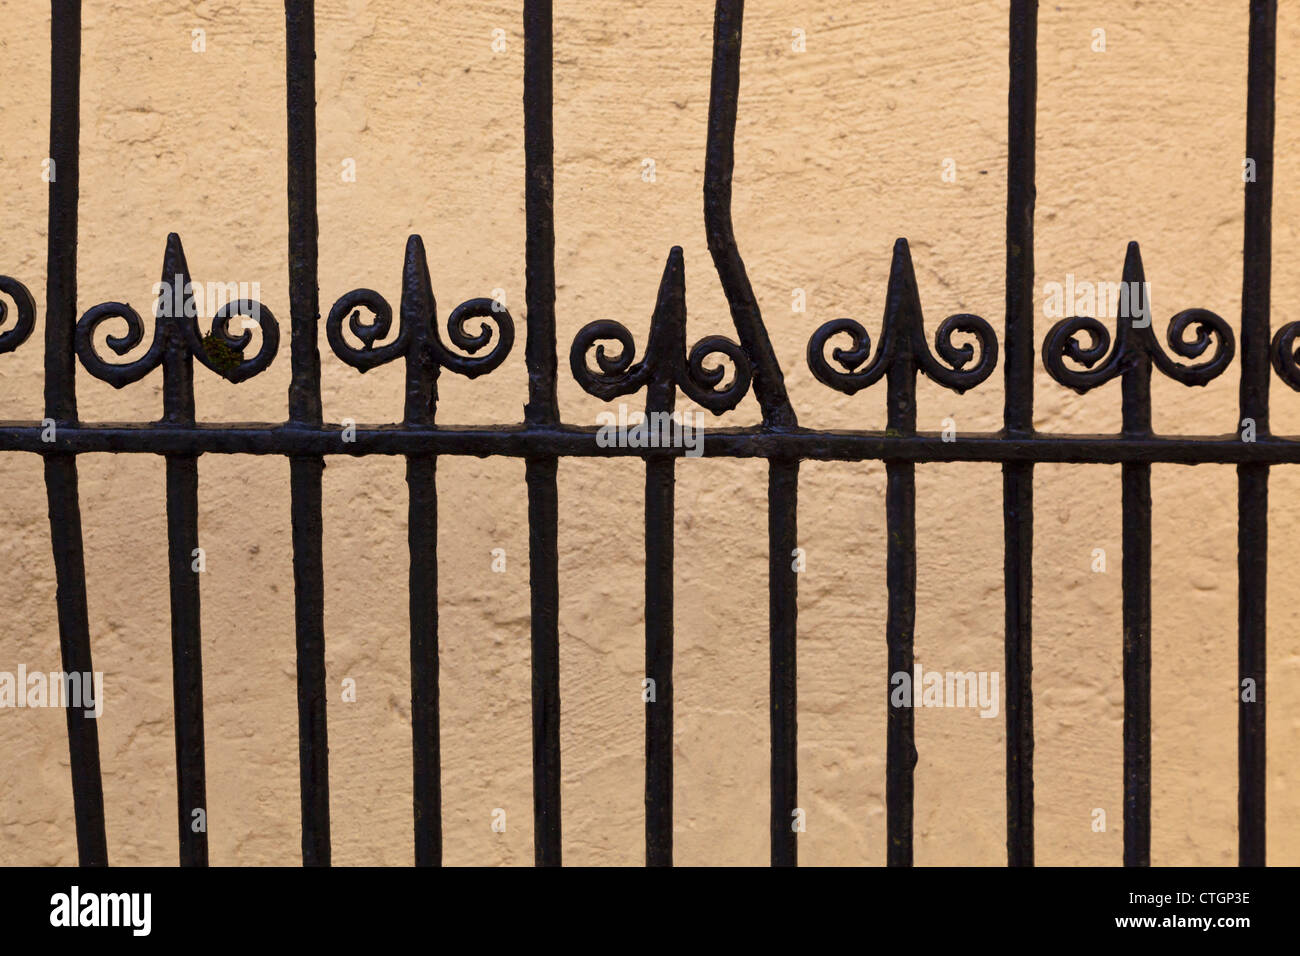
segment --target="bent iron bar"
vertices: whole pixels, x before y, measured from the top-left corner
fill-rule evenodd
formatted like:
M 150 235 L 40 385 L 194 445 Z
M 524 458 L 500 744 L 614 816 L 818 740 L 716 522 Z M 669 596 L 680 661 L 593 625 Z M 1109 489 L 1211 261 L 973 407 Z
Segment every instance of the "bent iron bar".
M 57 427 L 77 422 L 73 341 L 76 312 L 79 164 L 80 0 L 54 0 L 51 7 L 51 158 L 53 167 L 49 182 L 49 215 L 45 368 L 45 414 Z M 90 643 L 76 457 L 69 454 L 46 454 L 44 464 L 57 586 L 57 604 L 63 672 L 67 673 L 93 673 Z M 81 866 L 108 866 L 97 723 L 70 706 L 66 711 L 79 859 Z
M 767 334 L 734 237 L 731 204 L 744 0 L 718 0 L 716 7 L 704 193 L 707 240 L 743 348 L 748 358 L 765 428 L 779 430 L 797 426 L 796 417 L 785 390 L 783 377 Z M 774 456 L 769 462 L 769 587 L 771 778 L 770 817 L 771 865 L 794 866 L 797 862 L 797 708 L 796 652 L 797 580 L 792 562 L 797 543 L 796 525 L 799 459 Z
M 400 356 L 406 360 L 406 405 L 402 423 L 356 427 L 352 442 L 323 420 L 320 397 L 315 180 L 314 13 L 312 0 L 286 0 L 292 370 L 287 423 L 196 424 L 192 360 L 236 383 L 267 368 L 278 348 L 279 326 L 264 305 L 243 300 L 221 308 L 204 336 L 189 312 L 157 308 L 153 338 L 141 359 L 112 365 L 96 353 L 96 333 L 107 320 L 125 321 L 127 332 L 106 340 L 119 357 L 145 343 L 145 324 L 129 305 L 102 302 L 75 321 L 80 24 L 79 0 L 53 0 L 50 213 L 46 330 L 46 422 L 0 422 L 0 449 L 44 456 L 63 668 L 92 672 L 75 455 L 94 451 L 166 455 L 180 854 L 184 864 L 207 863 L 207 832 L 192 825 L 205 800 L 198 582 L 188 563 L 197 543 L 197 456 L 204 453 L 280 454 L 290 459 L 295 577 L 303 863 L 330 863 L 321 533 L 321 479 L 325 455 L 406 455 L 409 488 L 410 601 L 415 861 L 424 866 L 442 862 L 438 692 L 436 459 L 441 454 L 525 458 L 529 493 L 535 854 L 539 866 L 560 861 L 557 470 L 559 457 L 635 455 L 646 459 L 646 675 L 655 682 L 646 710 L 646 863 L 672 864 L 674 467 L 681 448 L 626 449 L 599 445 L 596 429 L 561 424 L 556 397 L 551 2 L 525 0 L 525 123 L 529 398 L 522 426 L 435 426 L 436 386 L 441 367 L 475 378 L 498 367 L 513 344 L 513 320 L 486 298 L 452 308 L 446 324 L 453 351 L 440 339 L 429 270 L 420 236 L 407 239 L 398 330 L 392 337 L 392 307 L 377 292 L 359 288 L 337 299 L 325 326 L 332 351 L 362 372 Z M 887 472 L 887 643 L 890 674 L 911 672 L 915 615 L 915 462 L 1002 462 L 1006 543 L 1007 812 L 1008 864 L 1031 866 L 1034 861 L 1031 660 L 1032 469 L 1037 462 L 1121 463 L 1124 525 L 1124 863 L 1150 863 L 1151 463 L 1236 463 L 1239 476 L 1239 679 L 1243 685 L 1239 708 L 1239 863 L 1262 866 L 1265 859 L 1265 593 L 1268 468 L 1300 462 L 1300 439 L 1272 435 L 1268 420 L 1269 361 L 1283 382 L 1300 391 L 1299 321 L 1284 325 L 1268 342 L 1276 2 L 1252 0 L 1246 150 L 1256 169 L 1246 185 L 1240 414 L 1256 435 L 1159 437 L 1151 429 L 1150 380 L 1152 367 L 1186 385 L 1204 385 L 1228 367 L 1236 349 L 1230 327 L 1215 313 L 1193 308 L 1173 315 L 1165 336 L 1174 359 L 1158 344 L 1144 291 L 1111 333 L 1095 318 L 1074 315 L 1055 324 L 1042 343 L 1043 366 L 1056 382 L 1081 392 L 1120 377 L 1123 423 L 1117 435 L 1049 435 L 1033 430 L 1033 221 L 1037 3 L 1011 3 L 1004 430 L 950 440 L 916 431 L 916 373 L 959 392 L 985 381 L 997 362 L 998 343 L 987 321 L 965 313 L 943 319 L 929 348 L 908 243 L 895 242 L 878 348 L 855 319 L 829 320 L 810 337 L 806 359 L 817 380 L 849 395 L 887 378 L 888 431 L 821 431 L 799 427 L 736 243 L 730 209 L 744 0 L 717 0 L 704 191 L 705 230 L 740 343 L 712 334 L 686 350 L 683 255 L 670 250 L 642 362 L 625 327 L 608 319 L 584 326 L 570 349 L 570 369 L 583 389 L 606 400 L 645 388 L 648 412 L 672 413 L 677 390 L 716 415 L 737 407 L 752 382 L 763 413 L 760 427 L 712 430 L 705 456 L 769 459 L 771 862 L 793 866 L 797 850 L 795 627 L 798 469 L 800 460 L 881 460 Z M 68 731 L 79 861 L 84 865 L 107 864 L 97 725 L 68 708 Z M 912 709 L 889 706 L 886 736 L 887 863 L 911 864 L 915 745 Z M 92 375 L 120 388 L 163 366 L 164 414 L 157 424 L 78 423 L 73 354 Z M 14 327 L 0 331 L 0 354 L 17 348 L 34 330 L 35 300 L 20 282 L 0 275 L 0 291 L 18 306 Z M 164 285 L 189 306 L 189 275 L 178 236 L 171 235 L 164 260 Z M 1144 289 L 1140 250 L 1130 242 L 1124 264 L 1125 288 Z M 262 337 L 256 355 L 244 357 L 252 336 L 228 327 L 234 317 L 251 317 Z M 618 342 L 617 357 L 596 348 L 597 372 L 586 361 L 598 339 Z M 713 355 L 731 362 L 733 379 L 706 363 Z M 477 335 L 465 330 L 470 319 L 486 320 Z M 842 334 L 850 345 L 826 350 Z

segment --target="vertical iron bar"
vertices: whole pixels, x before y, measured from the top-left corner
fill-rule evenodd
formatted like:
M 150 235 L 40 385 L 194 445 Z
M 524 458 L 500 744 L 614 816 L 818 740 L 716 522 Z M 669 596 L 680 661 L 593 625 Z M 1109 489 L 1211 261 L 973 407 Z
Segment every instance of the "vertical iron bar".
M 645 795 L 646 865 L 651 866 L 671 866 L 673 855 L 673 713 L 674 591 L 673 587 L 675 458 L 654 456 L 646 461 L 646 637 L 645 660 L 647 677 L 654 681 L 654 697 L 646 702 L 646 766 Z M 651 402 L 649 410 L 672 412 L 672 397 L 666 402 Z
M 527 327 L 525 357 L 529 380 L 529 399 L 524 411 L 527 424 L 552 424 L 558 422 L 556 337 L 555 332 L 553 70 L 552 0 L 525 0 L 524 103 L 526 182 L 526 291 Z
M 207 816 L 201 646 L 200 583 L 193 562 L 198 545 L 198 458 L 192 454 L 166 455 L 166 499 L 168 530 L 175 746 L 176 751 L 179 854 L 182 866 L 208 866 Z M 169 234 L 162 275 L 164 294 L 155 319 L 163 325 L 164 346 L 163 369 L 164 422 L 191 427 L 196 423 L 193 384 L 193 360 L 179 324 L 187 319 L 184 311 L 172 316 L 170 303 L 192 303 L 189 272 L 178 235 Z M 201 811 L 201 820 L 195 819 L 195 810 Z
M 290 425 L 319 426 L 322 422 L 318 336 L 318 228 L 316 198 L 316 147 L 314 19 L 314 0 L 286 0 L 289 281 L 291 321 L 291 381 L 289 391 Z M 323 611 L 322 490 L 324 459 L 318 456 L 291 456 L 290 463 L 297 664 L 303 865 L 324 866 L 330 865 L 329 794 Z
M 798 806 L 797 783 L 797 674 L 796 669 L 797 575 L 794 569 L 794 552 L 797 547 L 797 503 L 799 459 L 772 458 L 769 463 L 769 594 L 771 769 L 771 866 L 797 866 L 797 833 L 794 827 L 794 814 Z
M 411 670 L 415 861 L 417 866 L 441 866 L 442 860 L 439 698 L 437 516 L 436 455 L 412 455 L 407 457 L 410 642 Z M 440 366 L 430 347 L 435 309 L 424 246 L 419 236 L 410 236 L 407 246 L 401 314 L 402 328 L 409 329 L 411 340 L 406 359 L 406 396 L 404 420 L 407 425 L 434 426 Z
M 318 425 L 322 423 L 322 410 L 317 326 L 319 318 L 315 71 L 314 28 L 314 0 L 286 0 L 286 47 L 289 249 L 289 283 L 291 318 L 291 380 L 289 394 L 289 416 L 293 424 Z
M 887 462 L 887 579 L 888 599 L 887 622 L 887 668 L 890 676 L 904 674 L 910 682 L 914 669 L 915 586 L 916 572 L 915 545 L 915 471 L 913 462 Z M 917 759 L 914 734 L 915 707 L 919 701 L 920 686 L 913 686 L 911 706 L 888 707 L 886 764 L 887 866 L 911 866 L 913 861 L 914 769 Z M 887 700 L 894 685 L 890 682 L 886 687 Z
M 198 478 L 196 455 L 167 455 L 166 482 L 172 624 L 173 693 L 176 757 L 179 848 L 181 866 L 208 866 L 207 815 L 200 626 L 199 579 L 193 568 L 191 555 L 198 546 Z M 202 810 L 201 819 L 195 817 L 195 810 Z
M 415 847 L 416 866 L 440 866 L 442 861 L 440 764 L 439 695 L 436 455 L 408 456 L 407 465 L 408 503 L 409 593 L 411 640 L 412 720 Z
M 645 612 L 646 618 L 645 675 L 653 684 L 653 694 L 646 698 L 645 736 L 646 758 L 645 795 L 646 866 L 671 866 L 673 849 L 673 765 L 674 713 L 673 709 L 675 457 L 650 455 L 646 460 L 645 541 Z M 646 354 L 653 373 L 647 391 L 647 416 L 669 416 L 674 412 L 676 394 L 674 357 L 685 354 L 684 256 L 680 247 L 672 248 L 661 286 L 653 325 L 662 333 L 651 341 L 656 354 Z M 649 417 L 650 435 L 662 434 L 657 417 Z
M 559 421 L 556 387 L 557 367 L 555 328 L 553 83 L 552 0 L 526 0 L 524 7 L 525 48 L 524 63 L 525 158 L 526 168 L 526 335 L 525 358 L 529 379 L 529 399 L 524 412 L 527 425 L 551 425 Z M 526 480 L 529 496 L 534 819 L 535 861 L 538 866 L 558 866 L 561 862 L 560 792 L 558 600 L 558 524 L 557 457 L 529 457 L 526 461 Z
M 1010 12 L 1010 76 L 1008 102 L 1008 158 L 1005 351 L 1005 435 L 1024 436 L 1033 433 L 1033 373 L 1034 367 L 1033 292 L 1034 283 L 1033 224 L 1035 193 L 1036 62 L 1037 0 L 1012 0 Z M 1032 604 L 1033 468 L 1028 461 L 1003 464 L 1005 555 L 1005 654 L 1007 730 L 1007 825 L 1009 866 L 1030 866 L 1034 863 L 1033 807 Z
M 1239 866 L 1265 866 L 1265 775 L 1266 761 L 1265 734 L 1266 606 L 1268 465 L 1238 465 L 1239 494 L 1238 499 L 1239 646 L 1238 651 L 1238 794 Z M 1254 681 L 1252 699 L 1247 699 L 1246 680 Z
M 1247 121 L 1247 157 L 1255 161 L 1254 179 L 1246 181 L 1242 300 L 1240 418 L 1253 420 L 1257 438 L 1270 434 L 1268 395 L 1270 370 L 1269 365 L 1272 201 L 1277 7 L 1275 0 L 1252 0 L 1250 11 Z M 1238 679 L 1239 865 L 1264 866 L 1266 770 L 1265 719 L 1267 525 L 1268 464 L 1242 464 L 1238 466 L 1238 618 L 1239 622 Z M 1246 692 L 1244 682 L 1253 681 L 1253 695 Z
M 911 682 L 914 669 L 915 590 L 916 577 L 915 466 L 911 461 L 887 461 L 886 523 L 887 539 L 887 679 L 886 683 L 887 723 L 886 774 L 887 866 L 911 866 L 913 862 L 914 772 L 917 761 L 914 732 L 915 712 L 921 688 L 914 685 L 907 707 L 892 705 L 895 675 L 904 675 Z M 916 366 L 912 347 L 914 327 L 920 320 L 918 295 L 907 243 L 901 239 L 895 243 L 883 328 L 898 327 L 896 352 L 887 370 L 887 430 L 904 436 L 916 434 Z
M 1124 719 L 1123 725 L 1124 773 L 1124 866 L 1150 866 L 1151 743 L 1150 738 L 1151 716 L 1151 504 L 1149 464 L 1126 463 L 1122 467 L 1122 543 Z
M 888 670 L 890 675 L 902 674 L 911 679 L 914 662 L 913 643 L 915 616 L 915 498 L 914 465 L 910 462 L 887 462 L 887 585 L 888 589 L 887 642 Z M 914 740 L 914 708 L 921 688 L 913 687 L 912 707 L 889 707 L 887 721 L 887 777 L 886 792 L 888 844 L 887 864 L 891 866 L 911 866 L 913 862 L 914 769 L 917 758 Z
M 323 619 L 322 487 L 323 459 L 319 457 L 292 457 L 290 464 L 295 607 L 303 866 L 329 866 L 331 857 L 329 807 L 328 757 Z
M 81 32 L 81 0 L 53 0 L 51 7 L 51 101 L 47 292 L 45 359 L 45 416 L 57 424 L 74 424 L 77 419 L 73 339 L 76 318 L 79 169 L 79 99 Z M 47 453 L 44 466 L 56 579 L 56 595 L 63 672 L 93 674 L 86 595 L 83 545 L 76 460 L 74 454 Z M 66 710 L 79 864 L 83 866 L 107 866 L 107 857 L 97 720 L 84 716 L 84 709 L 68 706 Z
M 534 796 L 535 862 L 537 866 L 559 866 L 561 861 L 560 792 L 558 606 L 558 548 L 557 458 L 548 457 L 527 459 L 526 477 L 529 499 L 530 552 L 532 700 Z
M 77 317 L 76 309 L 79 176 L 79 94 L 81 38 L 81 0 L 51 0 L 51 96 L 48 261 L 45 372 L 45 415 L 57 422 L 76 422 L 74 330 Z
M 1123 729 L 1124 775 L 1124 866 L 1150 866 L 1151 732 L 1151 468 L 1149 463 L 1126 463 L 1122 466 L 1122 549 L 1124 710 Z M 1133 330 L 1140 345 L 1132 351 L 1122 378 L 1122 432 L 1127 437 L 1151 437 L 1152 429 L 1150 389 L 1152 332 L 1149 326 L 1150 306 L 1145 294 L 1145 278 L 1136 241 L 1129 244 L 1123 275 L 1123 287 L 1138 297 L 1136 306 L 1118 318 L 1121 323 L 1145 316 L 1149 325 Z

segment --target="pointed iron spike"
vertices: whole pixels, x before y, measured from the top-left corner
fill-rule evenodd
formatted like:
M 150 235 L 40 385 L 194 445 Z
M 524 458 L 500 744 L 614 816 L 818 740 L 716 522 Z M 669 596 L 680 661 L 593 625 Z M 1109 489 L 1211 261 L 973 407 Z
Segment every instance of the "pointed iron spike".
M 155 318 L 182 318 L 186 316 L 190 302 L 193 300 L 193 286 L 181 240 L 177 233 L 173 232 L 168 235 L 164 254 L 161 281 L 165 293 L 159 296 L 155 308 Z
M 686 317 L 684 275 L 684 255 L 681 246 L 674 246 L 670 250 L 662 275 L 652 319 L 646 350 L 647 359 L 658 369 L 666 372 L 674 361 L 685 354 L 685 321 Z
M 400 309 L 400 315 L 403 325 L 409 322 L 413 333 L 430 327 L 436 315 L 436 302 L 434 297 L 425 249 L 422 239 L 417 233 L 408 238 L 405 254 Z
M 670 251 L 661 280 L 658 296 L 658 301 L 661 305 L 679 308 L 681 318 L 684 322 L 685 313 L 684 292 L 684 255 L 680 246 L 674 246 Z
M 921 314 L 918 289 L 908 243 L 905 238 L 899 238 L 894 245 L 887 288 L 884 322 L 886 329 L 892 324 L 900 324 L 906 328 L 919 323 Z
M 1148 299 L 1144 268 L 1138 241 L 1130 241 L 1127 247 L 1119 303 L 1120 313 L 1117 318 L 1120 323 L 1131 324 L 1135 330 L 1151 333 L 1151 304 Z M 1099 301 L 1098 306 L 1099 310 L 1103 307 Z M 1109 310 L 1109 301 L 1105 306 Z
M 1144 272 L 1139 243 L 1135 241 L 1130 241 L 1127 246 L 1123 274 L 1124 282 L 1135 281 L 1144 281 Z

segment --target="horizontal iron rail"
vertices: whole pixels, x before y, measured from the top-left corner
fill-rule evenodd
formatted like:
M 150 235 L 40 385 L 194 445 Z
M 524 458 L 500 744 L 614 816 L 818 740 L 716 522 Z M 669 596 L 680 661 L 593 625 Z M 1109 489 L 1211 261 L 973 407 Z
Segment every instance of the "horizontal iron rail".
M 597 444 L 598 426 L 454 426 L 418 427 L 390 424 L 349 426 L 351 440 L 345 441 L 343 425 L 302 426 L 279 423 L 227 423 L 187 426 L 151 423 L 87 423 L 57 426 L 55 441 L 42 441 L 45 426 L 37 422 L 0 422 L 0 451 L 21 451 L 49 455 L 94 453 L 308 455 L 437 455 L 527 457 L 535 456 L 660 458 L 692 457 L 684 447 L 640 448 Z M 719 428 L 705 432 L 698 451 L 706 458 L 771 458 L 834 461 L 888 460 L 941 463 L 965 461 L 1093 464 L 1148 463 L 1191 464 L 1300 464 L 1300 437 L 1262 436 L 1250 443 L 1233 434 L 1213 436 L 1122 436 L 1099 434 L 1042 434 L 1009 436 L 994 432 L 971 433 L 953 440 L 933 431 L 904 436 L 865 430 L 772 429 L 756 426 Z

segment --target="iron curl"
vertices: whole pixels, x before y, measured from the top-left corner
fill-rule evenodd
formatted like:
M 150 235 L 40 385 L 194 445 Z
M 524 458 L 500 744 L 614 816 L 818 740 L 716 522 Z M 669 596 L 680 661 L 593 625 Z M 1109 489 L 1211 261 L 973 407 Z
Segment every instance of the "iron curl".
M 27 340 L 34 328 L 35 318 L 35 303 L 32 295 L 25 285 L 12 277 L 0 275 L 0 294 L 14 300 L 17 314 L 14 326 L 0 333 L 0 354 L 15 350 Z M 0 298 L 0 327 L 7 323 L 9 308 L 4 298 Z
M 680 247 L 672 247 L 664 270 L 651 322 L 645 357 L 636 362 L 634 336 L 618 321 L 607 319 L 592 321 L 580 329 L 570 349 L 570 369 L 583 390 L 606 401 L 635 391 L 660 378 L 672 381 L 694 402 L 717 415 L 734 408 L 748 392 L 753 379 L 752 362 L 741 345 L 721 335 L 706 335 L 687 352 L 685 341 L 684 257 Z M 710 362 L 720 355 L 732 365 L 732 378 L 725 385 L 726 366 Z M 594 348 L 596 368 L 589 366 L 589 357 Z M 618 353 L 611 353 L 606 343 L 617 343 Z
M 436 335 L 436 304 L 421 236 L 409 236 L 404 260 L 399 327 L 391 341 L 377 345 L 393 332 L 393 306 L 379 292 L 364 288 L 352 290 L 337 299 L 326 320 L 326 336 L 334 353 L 361 373 L 411 353 L 418 343 L 437 365 L 471 378 L 483 375 L 500 366 L 514 345 L 514 323 L 508 311 L 492 298 L 474 298 L 460 304 L 449 315 L 446 326 L 451 349 Z M 466 325 L 473 319 L 483 319 L 477 332 L 470 332 Z M 344 335 L 345 329 L 362 344 L 354 347 Z M 476 354 L 495 339 L 492 349 L 481 355 Z M 363 321 L 362 308 L 371 314 L 371 320 Z

